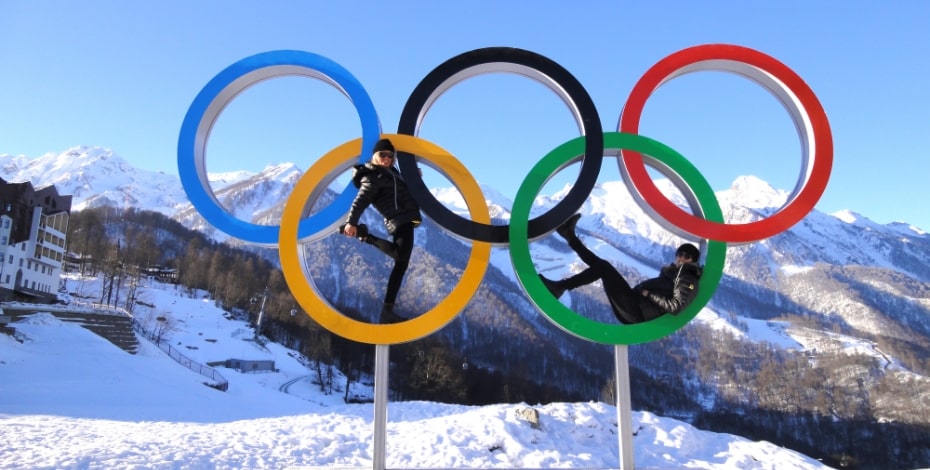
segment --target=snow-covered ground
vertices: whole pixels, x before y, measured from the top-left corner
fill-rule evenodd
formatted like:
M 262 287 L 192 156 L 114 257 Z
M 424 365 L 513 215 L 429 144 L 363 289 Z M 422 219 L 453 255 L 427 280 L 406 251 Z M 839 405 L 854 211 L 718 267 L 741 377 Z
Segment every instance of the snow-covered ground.
M 226 393 L 203 385 L 205 378 L 174 361 L 156 346 L 141 338 L 139 352 L 132 356 L 80 326 L 61 321 L 48 313 L 37 313 L 15 323 L 16 338 L 0 333 L 0 468 L 65 469 L 131 468 L 140 469 L 203 469 L 347 467 L 372 468 L 373 456 L 373 404 L 344 404 L 342 389 L 325 395 L 298 354 L 273 343 L 255 343 L 252 329 L 200 295 L 187 299 L 170 286 L 155 284 L 139 289 L 138 300 L 155 308 L 137 307 L 136 316 L 149 325 L 160 315 L 172 326 L 167 333 L 171 346 L 199 364 L 230 359 L 274 359 L 277 372 L 244 374 L 221 367 L 217 368 L 230 384 Z M 602 403 L 504 404 L 476 407 L 426 402 L 393 402 L 389 403 L 385 461 L 388 468 L 618 468 L 617 409 Z M 819 462 L 767 442 L 753 442 L 740 437 L 699 430 L 685 423 L 645 412 L 633 412 L 635 468 L 796 469 L 825 468 Z M 86 296 L 100 293 L 98 281 L 69 279 L 69 291 Z M 518 414 L 529 407 L 539 411 L 539 424 L 536 428 Z M 361 388 L 351 393 L 370 394 L 370 389 Z M 336 385 L 345 384 L 337 372 Z

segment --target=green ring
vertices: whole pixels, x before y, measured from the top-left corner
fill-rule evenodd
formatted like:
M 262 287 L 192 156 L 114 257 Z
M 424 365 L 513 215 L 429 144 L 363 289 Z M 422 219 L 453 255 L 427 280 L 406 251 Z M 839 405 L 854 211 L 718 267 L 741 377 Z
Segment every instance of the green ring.
M 584 153 L 584 138 L 578 137 L 565 143 L 550 152 L 537 163 L 521 184 L 513 204 L 509 232 L 511 260 L 518 279 L 530 299 L 549 320 L 567 332 L 590 341 L 605 344 L 638 344 L 656 340 L 675 332 L 695 317 L 716 291 L 722 276 L 726 254 L 726 242 L 706 240 L 705 270 L 701 278 L 699 292 L 692 304 L 678 315 L 665 315 L 647 322 L 630 325 L 597 322 L 580 315 L 564 305 L 549 292 L 540 280 L 530 254 L 528 234 L 528 221 L 533 202 L 548 179 L 569 164 L 579 159 Z M 671 148 L 649 138 L 634 134 L 615 132 L 604 132 L 604 151 L 624 149 L 642 153 L 644 157 L 654 159 L 678 174 L 694 194 L 700 207 L 692 207 L 692 212 L 714 222 L 724 223 L 722 212 L 713 190 L 704 178 L 690 162 Z

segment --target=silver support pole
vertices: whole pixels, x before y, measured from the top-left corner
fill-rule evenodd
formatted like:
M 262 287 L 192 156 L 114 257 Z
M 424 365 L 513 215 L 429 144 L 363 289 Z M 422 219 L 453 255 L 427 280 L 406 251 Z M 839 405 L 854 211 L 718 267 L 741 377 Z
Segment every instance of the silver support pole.
M 389 385 L 388 381 L 389 357 L 389 346 L 378 344 L 375 348 L 374 389 L 374 420 L 373 443 L 373 470 L 384 470 L 386 455 L 385 451 L 387 414 L 387 402 Z
M 620 470 L 634 470 L 632 421 L 630 377 L 629 372 L 628 345 L 615 345 L 615 376 L 617 408 L 618 437 L 619 443 Z

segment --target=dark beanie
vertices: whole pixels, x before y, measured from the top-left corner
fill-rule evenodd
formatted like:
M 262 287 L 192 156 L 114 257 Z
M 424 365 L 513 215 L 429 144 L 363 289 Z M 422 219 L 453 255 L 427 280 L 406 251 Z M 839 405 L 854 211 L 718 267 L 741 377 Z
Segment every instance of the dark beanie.
M 390 140 L 386 139 L 381 139 L 374 145 L 373 153 L 384 151 L 389 151 L 393 152 L 396 150 Z
M 694 245 L 689 243 L 685 243 L 678 247 L 675 254 L 682 253 L 687 254 L 692 260 L 696 262 L 700 256 L 700 250 Z

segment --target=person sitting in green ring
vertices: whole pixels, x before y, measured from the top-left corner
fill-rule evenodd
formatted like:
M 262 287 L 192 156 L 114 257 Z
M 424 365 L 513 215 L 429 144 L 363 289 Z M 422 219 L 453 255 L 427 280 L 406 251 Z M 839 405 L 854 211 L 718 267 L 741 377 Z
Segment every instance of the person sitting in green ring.
M 566 291 L 601 280 L 612 310 L 619 321 L 624 324 L 633 324 L 651 320 L 659 317 L 666 313 L 677 314 L 684 310 L 696 297 L 700 278 L 704 269 L 697 264 L 701 252 L 694 244 L 686 243 L 677 248 L 675 262 L 661 268 L 659 276 L 645 281 L 631 288 L 629 284 L 617 270 L 607 261 L 597 256 L 581 243 L 575 232 L 575 227 L 581 214 L 575 214 L 555 230 L 589 267 L 579 273 L 565 279 L 554 281 L 540 275 L 544 284 L 557 299 Z

